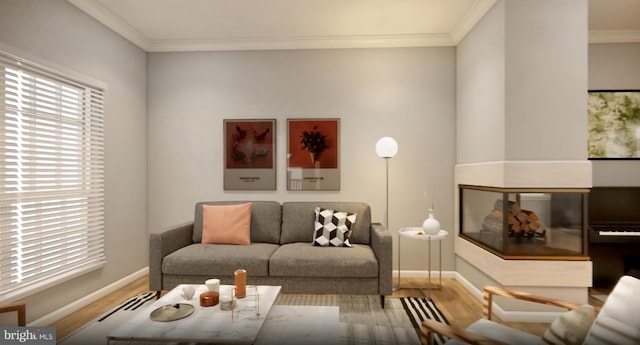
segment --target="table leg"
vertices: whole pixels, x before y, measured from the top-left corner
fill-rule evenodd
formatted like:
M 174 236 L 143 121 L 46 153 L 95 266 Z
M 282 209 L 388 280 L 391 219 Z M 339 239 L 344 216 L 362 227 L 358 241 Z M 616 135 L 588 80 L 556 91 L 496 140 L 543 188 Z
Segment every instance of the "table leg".
M 432 244 L 431 237 L 428 240 L 428 256 L 427 260 L 428 264 L 428 283 L 426 287 L 427 291 L 427 298 L 430 298 L 430 293 L 432 289 L 441 289 L 442 287 L 442 242 L 443 241 L 439 240 L 439 251 L 438 255 L 439 255 L 438 263 L 439 267 L 438 284 L 433 283 L 432 278 L 432 272 L 431 258 Z
M 442 287 L 442 240 L 440 240 L 439 243 L 439 283 L 439 287 L 437 288 L 441 289 Z
M 431 273 L 431 239 L 429 236 L 428 243 L 428 285 L 427 289 L 428 293 L 428 299 L 430 299 L 430 293 L 432 288 Z
M 400 281 L 401 275 L 400 277 L 401 265 L 400 259 L 401 255 L 401 249 L 400 251 L 401 239 L 400 232 L 398 232 L 398 254 L 397 256 L 398 264 L 397 279 L 396 290 L 398 290 L 402 287 L 400 285 Z

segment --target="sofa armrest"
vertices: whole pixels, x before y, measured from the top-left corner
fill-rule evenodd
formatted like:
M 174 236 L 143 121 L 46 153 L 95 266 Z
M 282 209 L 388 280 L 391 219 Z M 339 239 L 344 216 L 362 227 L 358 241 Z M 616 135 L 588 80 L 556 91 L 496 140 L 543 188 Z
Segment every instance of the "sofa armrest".
M 392 293 L 392 254 L 393 256 L 392 247 L 392 235 L 381 223 L 371 223 L 371 245 L 379 265 L 379 295 L 387 295 Z
M 560 307 L 570 310 L 580 307 L 580 304 L 519 291 L 493 286 L 485 286 L 483 290 L 483 317 L 488 320 L 492 319 L 493 296 L 499 296 L 507 298 Z M 455 326 L 452 326 L 433 320 L 428 319 L 423 321 L 421 329 L 421 340 L 423 344 L 432 344 L 432 336 L 434 333 L 469 344 L 503 344 L 500 341 L 488 338 L 482 335 L 465 330 Z
M 170 228 L 159 233 L 151 233 L 149 239 L 149 287 L 151 291 L 159 291 L 163 290 L 162 277 L 162 263 L 165 256 L 179 249 L 192 244 L 193 222 L 189 222 Z
M 17 324 L 21 327 L 26 326 L 26 308 L 25 303 L 20 301 L 21 302 L 15 302 L 5 305 L 0 306 L 0 313 L 13 312 L 17 312 Z
M 512 299 L 522 300 L 536 303 L 549 305 L 564 308 L 568 310 L 572 310 L 578 308 L 581 304 L 547 297 L 519 291 L 493 286 L 485 286 L 483 290 L 483 317 L 490 321 L 492 317 L 493 297 L 494 295 Z

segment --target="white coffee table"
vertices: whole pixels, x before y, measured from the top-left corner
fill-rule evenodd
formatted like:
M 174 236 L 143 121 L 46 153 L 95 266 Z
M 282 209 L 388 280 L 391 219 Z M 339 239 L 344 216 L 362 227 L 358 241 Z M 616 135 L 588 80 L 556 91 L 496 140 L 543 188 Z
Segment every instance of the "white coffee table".
M 107 336 L 107 343 L 118 340 L 164 342 L 229 343 L 250 344 L 254 343 L 281 289 L 281 286 L 247 286 L 247 297 L 236 300 L 236 307 L 233 312 L 220 310 L 220 304 L 212 307 L 201 307 L 199 303 L 199 295 L 207 290 L 205 285 L 192 285 L 196 291 L 193 298 L 187 301 L 181 296 L 183 285 L 179 285 L 151 305 L 145 310 Z M 187 303 L 193 305 L 195 309 L 191 315 L 179 320 L 164 322 L 152 321 L 149 316 L 153 310 L 164 305 L 178 303 Z M 233 286 L 223 284 L 220 288 L 221 297 L 230 295 Z M 254 293 L 257 288 L 258 295 Z
M 340 342 L 339 334 L 340 329 L 339 325 L 340 309 L 336 306 L 300 306 L 274 305 L 256 340 L 255 345 L 334 345 Z

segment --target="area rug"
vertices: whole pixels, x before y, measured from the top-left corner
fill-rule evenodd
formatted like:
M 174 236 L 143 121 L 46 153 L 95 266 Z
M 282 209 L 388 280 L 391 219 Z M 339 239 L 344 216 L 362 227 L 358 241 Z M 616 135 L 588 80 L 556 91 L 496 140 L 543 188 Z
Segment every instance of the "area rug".
M 379 296 L 371 295 L 326 295 L 280 294 L 274 303 L 277 305 L 339 306 L 340 310 L 339 337 L 338 345 L 362 345 L 366 344 L 389 345 L 401 344 L 420 345 L 419 336 L 416 330 L 423 317 L 432 317 L 436 319 L 446 321 L 432 302 L 430 312 L 421 312 L 424 307 L 419 304 L 420 299 L 394 298 L 386 297 L 385 309 L 381 308 Z M 79 330 L 58 342 L 62 345 L 82 345 L 105 344 L 105 336 L 112 332 L 125 322 L 141 312 L 154 301 L 154 291 L 136 296 L 133 296 L 89 323 Z M 129 344 L 129 342 L 112 342 L 112 344 Z M 130 342 L 137 345 L 141 342 Z
M 117 329 L 123 322 L 132 318 L 155 301 L 155 292 L 147 292 L 128 298 L 120 304 L 106 312 L 94 320 L 87 323 L 86 325 L 70 335 L 60 340 L 57 344 L 74 345 L 81 345 L 106 344 L 106 335 Z
M 426 319 L 431 319 L 448 324 L 450 324 L 431 299 L 410 297 L 400 298 L 402 305 L 410 319 L 413 326 L 420 337 L 420 329 L 422 321 Z M 433 341 L 437 344 L 444 344 L 449 338 L 436 334 Z

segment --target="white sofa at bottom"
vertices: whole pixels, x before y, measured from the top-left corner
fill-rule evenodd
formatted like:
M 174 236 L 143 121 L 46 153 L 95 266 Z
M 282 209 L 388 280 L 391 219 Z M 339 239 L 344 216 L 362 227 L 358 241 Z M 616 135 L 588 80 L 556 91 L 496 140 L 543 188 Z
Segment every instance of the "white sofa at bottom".
M 465 329 L 460 330 L 432 320 L 423 321 L 422 332 L 422 342 L 428 344 L 432 343 L 432 333 L 443 334 L 451 339 L 445 343 L 448 345 L 457 344 L 494 344 L 533 345 L 544 344 L 541 337 L 492 321 L 491 314 L 492 296 L 496 295 L 504 297 L 520 299 L 567 308 L 571 310 L 581 306 L 578 304 L 510 290 L 492 287 L 485 287 L 484 292 L 484 299 L 483 303 L 485 318 L 478 320 Z M 640 345 L 640 279 L 630 276 L 622 276 L 599 311 L 582 344 L 587 345 L 613 344 L 618 345 Z

